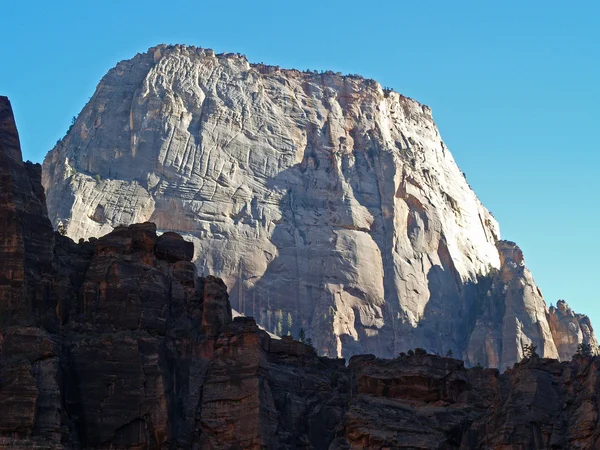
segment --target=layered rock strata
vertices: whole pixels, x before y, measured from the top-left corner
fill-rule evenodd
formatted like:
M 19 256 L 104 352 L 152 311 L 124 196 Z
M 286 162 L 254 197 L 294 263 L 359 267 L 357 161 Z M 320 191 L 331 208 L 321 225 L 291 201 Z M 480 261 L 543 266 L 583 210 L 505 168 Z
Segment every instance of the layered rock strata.
M 155 222 L 159 230 L 175 230 L 194 243 L 198 271 L 222 277 L 229 287 L 233 309 L 256 319 L 266 330 L 280 335 L 304 329 L 322 355 L 345 356 L 367 352 L 389 357 L 416 345 L 443 354 L 451 350 L 472 365 L 478 363 L 499 367 L 511 365 L 522 356 L 522 343 L 534 343 L 543 356 L 569 358 L 573 348 L 569 343 L 560 354 L 550 332 L 547 309 L 529 273 L 516 263 L 505 268 L 501 283 L 522 278 L 528 289 L 520 289 L 515 281 L 506 300 L 500 295 L 483 316 L 473 313 L 480 309 L 479 280 L 504 264 L 497 222 L 478 200 L 441 139 L 429 108 L 359 76 L 285 70 L 271 66 L 249 64 L 245 57 L 192 47 L 160 45 L 121 63 L 107 73 L 70 131 L 45 158 L 43 176 L 52 223 L 63 226 L 74 240 L 104 235 L 119 225 L 147 221 Z M 588 334 L 567 332 L 560 342 L 593 340 L 592 328 Z M 483 323 L 490 320 L 500 320 L 483 329 Z
M 105 237 L 77 243 L 57 233 L 44 239 L 46 220 L 40 188 L 35 177 L 24 178 L 24 165 L 7 142 L 6 127 L 0 129 L 0 159 L 3 163 L 0 212 L 3 222 L 0 305 L 4 314 L 0 330 L 0 448 L 75 449 L 215 449 L 222 448 L 255 449 L 459 448 L 597 448 L 600 444 L 599 416 L 600 358 L 576 356 L 570 363 L 536 357 L 524 360 L 500 376 L 496 369 L 465 368 L 462 361 L 424 354 L 423 349 L 386 360 L 370 355 L 353 357 L 347 366 L 344 360 L 319 357 L 313 347 L 286 337 L 274 340 L 250 318 L 233 316 L 224 282 L 212 276 L 198 277 L 191 246 L 175 233 L 157 235 L 154 223 L 118 227 Z M 31 246 L 21 241 L 35 223 L 41 226 L 42 235 Z M 503 247 L 503 267 L 509 260 L 518 265 L 518 251 Z M 6 98 L 0 98 L 1 112 L 10 110 Z M 17 135 L 14 126 L 9 126 L 8 142 Z M 49 248 L 51 264 L 46 266 Z

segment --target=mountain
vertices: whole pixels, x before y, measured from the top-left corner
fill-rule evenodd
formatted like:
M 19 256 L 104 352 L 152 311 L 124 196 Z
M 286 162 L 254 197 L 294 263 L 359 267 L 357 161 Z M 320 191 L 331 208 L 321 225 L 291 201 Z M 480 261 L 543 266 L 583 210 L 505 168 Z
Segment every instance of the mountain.
M 13 449 L 126 448 L 304 448 L 327 449 L 420 447 L 425 448 L 575 448 L 596 448 L 600 442 L 600 432 L 597 427 L 600 358 L 578 355 L 569 363 L 531 356 L 500 375 L 496 369 L 465 369 L 462 361 L 425 354 L 422 349 L 385 361 L 371 355 L 355 356 L 349 362 L 319 357 L 312 347 L 287 337 L 277 340 L 258 328 L 253 318 L 233 317 L 224 283 L 213 276 L 198 277 L 191 245 L 172 231 L 157 236 L 155 224 L 147 223 L 118 227 L 106 236 L 77 244 L 67 237 L 51 233 L 40 182 L 40 166 L 22 162 L 9 102 L 0 96 L 0 215 L 3 219 L 0 237 L 0 404 L 0 447 Z M 504 257 L 518 264 L 519 252 L 512 243 L 502 249 Z M 571 314 L 565 304 L 557 304 L 563 318 Z
M 598 347 L 589 319 L 548 309 L 516 245 L 501 240 L 497 222 L 477 198 L 440 137 L 429 108 L 360 76 L 287 70 L 248 62 L 242 54 L 215 54 L 210 49 L 160 45 L 119 64 L 106 74 L 68 133 L 47 156 L 42 167 L 50 221 L 74 239 L 98 237 L 121 225 L 151 220 L 161 231 L 174 230 L 195 244 L 194 260 L 200 273 L 217 275 L 227 283 L 233 309 L 255 318 L 269 333 L 298 335 L 303 329 L 321 354 L 346 357 L 364 352 L 388 358 L 413 347 L 464 358 L 467 364 L 505 368 L 522 359 L 524 345 L 534 344 L 541 356 L 568 359 L 580 342 Z
M 0 376 L 0 448 L 21 449 L 191 449 L 240 448 L 248 449 L 457 448 L 597 448 L 600 443 L 597 395 L 600 389 L 600 357 L 577 355 L 568 363 L 531 355 L 500 375 L 497 369 L 465 368 L 463 361 L 426 354 L 422 348 L 385 361 L 372 355 L 355 356 L 349 361 L 319 357 L 313 347 L 287 336 L 277 340 L 258 328 L 253 318 L 233 317 L 225 284 L 213 276 L 197 277 L 193 246 L 173 231 L 157 235 L 156 225 L 147 223 L 118 227 L 106 236 L 77 243 L 52 231 L 40 182 L 40 166 L 22 162 L 12 110 L 6 97 L 0 97 Z M 519 263 L 521 255 L 513 244 L 502 244 L 503 267 Z M 498 277 L 507 275 L 502 269 L 487 280 L 493 298 Z M 564 303 L 557 304 L 558 322 L 572 315 Z M 509 291 L 518 294 L 519 288 L 507 283 Z

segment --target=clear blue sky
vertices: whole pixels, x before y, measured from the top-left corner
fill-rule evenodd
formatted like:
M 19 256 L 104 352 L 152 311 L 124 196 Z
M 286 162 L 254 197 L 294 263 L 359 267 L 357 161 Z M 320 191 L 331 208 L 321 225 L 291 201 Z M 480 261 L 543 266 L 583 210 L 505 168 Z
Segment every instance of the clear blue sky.
M 514 1 L 326 1 L 155 1 L 111 0 L 103 1 L 3 1 L 0 94 L 10 96 L 20 131 L 25 158 L 40 162 L 92 94 L 102 75 L 119 61 L 159 43 L 181 43 L 246 54 L 249 60 L 300 69 L 331 70 L 364 75 L 430 106 L 442 135 L 477 194 L 499 220 L 503 237 L 517 242 L 524 251 L 527 262 L 548 303 L 564 297 L 575 310 L 588 314 L 600 332 L 600 305 L 597 285 L 600 249 L 598 237 L 600 180 L 600 142 L 597 136 L 600 102 L 600 1 Z

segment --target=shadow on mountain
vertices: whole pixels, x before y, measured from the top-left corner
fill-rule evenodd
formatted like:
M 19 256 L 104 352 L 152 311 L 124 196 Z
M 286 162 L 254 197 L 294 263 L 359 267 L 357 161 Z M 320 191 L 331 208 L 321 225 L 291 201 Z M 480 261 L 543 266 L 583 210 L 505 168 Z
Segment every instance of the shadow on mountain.
M 463 284 L 454 265 L 444 238 L 440 241 L 438 253 L 442 266 L 433 266 L 427 276 L 430 297 L 423 315 L 416 327 L 410 324 L 402 308 L 395 284 L 394 241 L 394 218 L 392 213 L 395 199 L 394 178 L 397 168 L 392 153 L 380 148 L 372 135 L 354 136 L 354 146 L 351 153 L 332 153 L 329 133 L 326 125 L 320 129 L 312 129 L 302 162 L 281 172 L 267 181 L 268 189 L 281 195 L 279 206 L 282 216 L 273 228 L 271 240 L 279 252 L 269 263 L 265 272 L 258 280 L 240 280 L 229 290 L 233 308 L 248 316 L 253 316 L 267 331 L 280 335 L 291 334 L 297 338 L 302 328 L 322 354 L 348 357 L 356 354 L 373 353 L 386 357 L 393 357 L 409 348 L 422 347 L 441 353 L 450 349 L 461 354 L 467 343 L 458 339 L 472 328 L 470 313 L 477 289 L 474 283 Z M 373 220 L 368 228 L 356 222 L 365 210 Z M 368 264 L 377 257 L 379 266 L 370 272 Z

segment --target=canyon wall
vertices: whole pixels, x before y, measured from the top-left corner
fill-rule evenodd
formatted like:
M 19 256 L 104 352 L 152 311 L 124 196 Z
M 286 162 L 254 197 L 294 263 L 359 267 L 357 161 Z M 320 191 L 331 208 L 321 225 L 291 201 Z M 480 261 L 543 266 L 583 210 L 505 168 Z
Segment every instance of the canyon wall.
M 102 236 L 120 225 L 151 220 L 161 231 L 174 230 L 195 244 L 194 260 L 200 273 L 217 275 L 227 283 L 233 308 L 277 335 L 305 331 L 321 354 L 347 357 L 365 352 L 390 357 L 417 345 L 442 355 L 450 350 L 471 365 L 479 363 L 503 368 L 521 360 L 523 345 L 533 343 L 543 357 L 569 357 L 573 347 L 559 355 L 545 302 L 521 259 L 506 261 L 498 224 L 471 189 L 440 136 L 429 108 L 360 76 L 297 71 L 250 63 L 241 54 L 215 54 L 210 49 L 161 45 L 121 63 L 107 73 L 67 134 L 46 157 L 42 168 L 50 219 L 74 239 Z M 562 341 L 595 342 L 592 333 L 565 332 L 559 331 Z M 488 300 L 480 285 L 498 270 L 503 274 L 495 279 L 494 296 Z
M 465 368 L 463 361 L 426 354 L 421 348 L 388 360 L 369 355 L 355 356 L 348 361 L 317 356 L 316 348 L 288 337 L 273 339 L 249 317 L 234 318 L 224 282 L 213 276 L 198 276 L 193 245 L 172 231 L 159 235 L 153 222 L 120 226 L 104 236 L 77 243 L 59 233 L 51 234 L 39 178 L 39 166 L 22 163 L 10 103 L 0 96 L 0 252 L 0 449 L 214 449 L 218 448 L 263 449 L 450 448 L 597 448 L 600 444 L 598 422 L 600 379 L 600 357 L 577 355 L 569 362 L 528 357 L 501 375 L 497 369 Z M 507 303 L 520 296 L 530 277 L 514 244 L 498 244 L 502 257 L 501 268 L 479 284 L 487 289 L 482 309 L 488 316 L 507 310 L 493 305 L 499 279 L 508 285 Z M 562 302 L 556 329 L 562 329 L 571 316 Z

